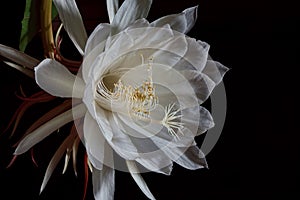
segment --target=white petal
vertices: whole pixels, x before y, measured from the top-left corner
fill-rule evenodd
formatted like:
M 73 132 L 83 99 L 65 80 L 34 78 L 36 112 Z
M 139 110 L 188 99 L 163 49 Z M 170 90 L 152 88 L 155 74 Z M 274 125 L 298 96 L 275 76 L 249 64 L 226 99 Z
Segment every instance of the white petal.
M 201 106 L 196 106 L 194 107 L 186 108 L 180 111 L 183 116 L 181 119 L 181 121 L 184 125 L 184 126 L 189 128 L 189 129 L 193 134 L 193 136 L 196 136 L 205 132 L 214 126 L 214 122 L 212 117 L 209 111 L 203 107 Z
M 194 97 L 195 95 L 198 99 L 200 104 L 204 102 L 209 96 L 216 85 L 216 83 L 209 78 L 206 74 L 198 72 L 195 70 L 184 70 L 180 72 L 189 82 L 190 86 L 193 88 L 194 92 Z
M 139 19 L 137 20 L 128 27 L 128 29 L 140 28 L 145 27 L 149 27 L 150 24 L 149 23 L 145 18 L 141 18 L 143 19 Z
M 21 72 L 29 77 L 34 79 L 34 71 L 24 67 L 11 62 L 3 61 L 4 63 L 13 68 Z
M 97 67 L 98 71 L 100 71 L 99 68 L 101 69 L 100 67 L 105 54 L 103 52 L 105 48 L 105 41 L 103 41 L 96 46 L 85 56 L 84 57 L 82 65 L 82 73 L 85 83 L 88 83 L 89 79 L 93 79 L 97 76 L 92 73 L 93 66 L 96 67 Z M 92 77 L 89 77 L 90 76 Z
M 131 175 L 137 184 L 143 192 L 149 199 L 154 200 L 155 198 L 150 191 L 146 183 L 140 174 L 138 169 L 136 165 L 133 161 L 126 160 L 126 162 L 128 169 L 131 174 Z
M 95 200 L 112 200 L 114 199 L 115 181 L 115 170 L 104 165 L 103 164 L 103 168 L 101 171 L 96 169 L 93 169 L 92 175 L 93 191 Z
M 201 168 L 206 167 L 207 169 L 207 163 L 205 157 L 205 156 L 203 153 L 197 146 L 194 145 L 185 150 L 185 151 L 178 159 L 178 157 L 179 156 L 175 155 L 175 159 L 177 157 L 177 159 L 174 161 L 178 164 L 188 169 L 192 170 Z M 176 154 L 176 151 L 181 151 L 179 147 L 178 149 L 170 149 L 169 153 L 170 153 L 169 155 Z
M 152 0 L 125 0 L 116 14 L 113 20 L 112 24 L 114 31 L 113 33 L 115 34 L 123 30 L 129 26 L 131 24 L 138 19 L 145 18 L 146 18 L 150 9 L 152 2 Z
M 85 56 L 89 54 L 96 46 L 108 38 L 109 35 L 111 30 L 111 26 L 109 24 L 105 24 L 101 23 L 96 27 L 89 37 L 86 44 L 85 51 Z
M 155 63 L 158 63 L 169 66 L 174 66 L 179 62 L 181 58 L 187 54 L 188 48 L 186 37 L 183 36 L 183 35 L 174 36 L 172 40 L 161 47 L 152 55 Z
M 71 147 L 75 139 L 75 136 L 77 135 L 72 134 L 68 136 L 60 146 L 55 153 L 49 163 L 43 180 L 40 190 L 40 194 L 43 191 L 51 176 L 57 165 L 66 151 L 66 149 Z
M 229 69 L 220 63 L 215 61 L 209 60 L 208 60 L 205 67 L 202 72 L 203 73 L 208 76 L 211 80 L 215 82 L 216 85 L 220 83 L 222 79 L 225 74 Z
M 194 6 L 196 7 L 192 7 L 185 10 L 182 12 L 184 13 L 186 18 L 187 24 L 186 30 L 183 32 L 185 33 L 189 32 L 195 24 L 197 19 L 197 16 L 198 6 Z
M 126 72 L 126 74 L 122 77 L 122 81 L 125 81 L 125 75 L 132 82 L 139 82 L 137 79 L 141 80 L 141 84 L 148 77 L 147 73 L 147 66 L 135 68 L 143 64 L 151 63 L 152 68 L 158 72 L 162 78 L 162 74 L 159 70 L 163 67 L 161 65 L 170 66 L 168 70 L 173 66 L 175 66 L 185 55 L 187 51 L 187 42 L 185 36 L 181 34 L 173 36 L 168 30 L 159 29 L 155 28 L 146 29 L 151 31 L 150 36 L 145 36 L 137 33 L 140 31 L 137 29 L 133 30 L 129 30 L 128 34 L 123 34 L 124 36 L 120 36 L 111 46 L 109 50 L 106 52 L 109 56 L 105 57 L 105 60 L 112 60 L 118 58 L 110 68 L 110 73 L 120 74 Z M 123 40 L 126 40 L 125 46 Z M 160 64 L 161 66 L 156 66 L 156 64 Z M 119 57 L 118 55 L 124 55 Z M 128 70 L 133 69 L 130 71 Z
M 84 26 L 83 21 L 77 6 L 75 0 L 53 0 L 59 14 L 61 20 L 64 26 L 64 28 L 67 32 L 69 36 L 78 50 L 80 54 L 84 54 L 83 50 L 84 50 L 87 39 L 87 34 Z
M 139 156 L 135 160 L 148 170 L 153 171 L 160 173 L 166 174 L 170 174 L 172 168 L 169 166 L 172 166 L 172 161 L 168 158 L 162 150 L 161 152 L 160 146 L 157 146 L 155 142 L 156 140 L 154 134 L 151 135 L 150 131 L 140 126 L 134 122 L 129 120 L 124 121 L 121 119 L 126 119 L 127 117 L 119 115 L 115 117 L 119 127 L 128 135 L 127 137 L 134 146 Z M 142 134 L 150 135 L 148 137 Z M 168 142 L 166 140 L 165 144 L 166 146 Z M 161 138 L 156 139 L 161 141 Z M 136 127 L 138 129 L 132 129 Z
M 63 65 L 56 61 L 51 59 L 44 59 L 38 66 L 34 68 L 35 70 L 35 78 L 38 85 L 44 90 L 54 96 L 63 97 L 67 97 L 82 98 L 85 85 L 83 81 L 78 77 L 74 75 L 69 71 Z M 76 80 L 76 86 L 75 83 L 75 78 Z
M 98 124 L 98 126 L 106 139 L 106 140 L 111 141 L 113 137 L 114 134 L 113 133 L 111 125 L 110 126 L 109 115 L 112 113 L 108 111 L 101 108 L 97 105 L 95 106 L 96 116 L 96 120 Z
M 188 37 L 187 39 L 188 47 L 186 53 L 180 63 L 179 61 L 176 66 L 174 66 L 175 69 L 180 70 L 194 69 L 200 72 L 202 71 L 205 66 L 207 62 L 209 47 L 210 47 L 207 43 L 197 40 Z
M 33 69 L 39 62 L 40 61 L 22 52 L 10 47 L 0 44 L 0 56 L 4 57 L 14 62 L 27 68 Z
M 84 59 L 83 58 L 82 68 L 83 78 L 85 82 L 88 82 L 88 77 L 90 73 L 90 70 L 92 66 L 96 62 L 96 58 L 104 51 L 105 47 L 106 41 L 111 31 L 111 26 L 108 24 L 99 24 L 94 30 L 89 37 L 86 45 Z
M 184 35 L 179 33 L 180 32 L 174 32 L 167 24 L 166 26 L 158 28 L 154 27 L 146 27 L 131 29 L 132 28 L 127 29 L 119 35 L 127 34 L 129 38 L 133 42 L 135 49 L 152 48 L 157 49 L 164 48 L 164 44 L 166 44 L 173 41 L 177 38 L 185 38 L 185 36 Z M 123 40 L 119 40 L 120 42 Z M 118 37 L 115 38 L 118 39 Z
M 196 7 L 192 7 L 185 10 L 181 13 L 180 14 L 176 14 L 165 16 L 151 23 L 151 25 L 157 27 L 161 27 L 167 24 L 169 24 L 173 30 L 180 31 L 178 32 L 186 33 L 190 31 L 190 30 L 194 25 L 197 19 L 197 12 L 198 6 L 194 6 Z
M 135 160 L 148 170 L 145 171 L 148 171 L 165 174 L 165 175 L 169 175 L 171 174 L 173 162 L 172 161 L 164 152 L 159 150 L 160 151 L 158 151 L 151 153 L 142 154 L 141 157 Z
M 210 60 L 208 60 L 201 74 L 199 71 L 193 70 L 184 70 L 180 71 L 181 73 L 189 82 L 199 100 L 200 104 L 204 102 L 210 95 L 213 90 L 217 84 L 219 84 L 222 79 L 224 75 L 228 70 L 228 68 L 217 62 Z
M 103 135 L 99 130 L 98 124 L 96 122 L 89 113 L 90 112 L 87 112 L 84 119 L 83 134 L 84 132 L 84 141 L 89 160 L 96 169 L 101 170 L 103 165 L 104 159 L 104 157 L 105 139 Z
M 141 135 L 140 137 L 144 136 L 144 138 L 148 138 L 151 139 L 156 146 L 156 150 L 160 150 L 166 147 L 168 147 L 189 146 L 193 140 L 193 134 L 192 134 L 188 132 L 187 133 L 188 129 L 182 131 L 187 132 L 185 135 L 180 136 L 180 140 L 176 140 L 175 136 L 171 136 L 165 128 L 162 128 L 158 127 L 153 123 L 144 127 L 142 127 L 133 122 L 125 116 L 121 115 L 119 115 L 120 123 L 122 123 L 122 127 L 129 133 L 132 135 L 136 136 Z M 150 149 L 150 147 L 145 146 L 144 149 Z M 142 153 L 146 150 L 141 150 Z
M 16 155 L 22 154 L 23 153 L 27 151 L 33 146 L 48 136 L 53 132 L 64 125 L 71 121 L 79 118 L 83 116 L 84 116 L 85 112 L 86 112 L 86 108 L 83 104 L 79 104 L 81 105 L 76 106 L 72 109 L 65 112 L 52 119 L 38 128 L 28 135 L 23 139 L 21 141 L 18 145 L 14 153 Z
M 109 15 L 109 19 L 110 23 L 112 23 L 115 15 L 116 14 L 118 9 L 119 9 L 119 0 L 106 0 L 108 15 Z
M 213 118 L 210 113 L 207 109 L 201 106 L 199 106 L 200 110 L 200 121 L 199 125 L 198 134 L 204 133 L 205 132 L 213 127 L 214 127 L 215 124 L 214 123 Z
M 178 33 L 174 33 L 169 27 L 161 28 L 148 27 L 146 28 L 128 29 L 112 37 L 108 38 L 105 47 L 105 52 L 97 57 L 96 58 L 94 54 L 94 61 L 92 64 L 92 59 L 87 60 L 88 65 L 83 64 L 91 70 L 84 70 L 84 77 L 90 75 L 96 81 L 104 72 L 109 66 L 111 71 L 115 68 L 120 69 L 115 63 L 112 67 L 112 62 L 118 59 L 121 59 L 126 55 L 135 51 L 138 51 L 142 49 L 154 49 L 158 50 L 170 51 L 176 55 L 184 56 L 187 48 L 185 37 L 183 34 Z M 141 61 L 141 57 L 140 54 L 135 60 Z M 90 54 L 94 53 L 94 49 Z M 174 49 L 170 48 L 174 46 Z
M 152 70 L 153 81 L 157 86 L 155 92 L 159 99 L 161 105 L 166 106 L 168 105 L 163 105 L 163 102 L 170 103 L 170 101 L 178 101 L 181 109 L 187 108 L 189 107 L 193 107 L 199 104 L 194 89 L 190 83 L 188 77 L 180 71 L 167 67 L 159 65 L 153 65 Z M 176 98 L 171 99 L 174 95 Z M 195 87 L 199 87 L 197 84 Z
M 109 111 L 105 110 L 97 105 L 94 104 L 96 104 L 93 99 L 93 95 L 86 95 L 88 96 L 84 98 L 84 101 L 87 106 L 90 113 L 92 117 L 97 122 L 99 130 L 104 136 L 106 140 L 109 144 L 121 157 L 126 158 L 135 159 L 138 155 L 136 150 L 134 146 L 131 142 L 129 138 L 127 137 L 126 133 L 123 133 L 114 120 L 113 117 L 112 113 Z
M 132 142 L 128 134 L 122 128 L 121 124 L 117 123 L 112 113 L 108 113 L 109 122 L 112 128 L 113 133 L 113 137 L 110 144 L 111 144 L 113 148 L 122 158 L 127 159 L 133 160 L 137 158 L 139 156 L 139 152 L 137 150 L 135 146 Z

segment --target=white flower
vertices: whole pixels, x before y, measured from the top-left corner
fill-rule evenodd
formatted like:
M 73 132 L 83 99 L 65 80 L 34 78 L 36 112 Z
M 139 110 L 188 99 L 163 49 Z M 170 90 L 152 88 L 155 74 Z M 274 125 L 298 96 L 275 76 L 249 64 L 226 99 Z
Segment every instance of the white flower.
M 199 169 L 207 165 L 203 154 L 194 141 L 194 137 L 213 127 L 214 123 L 210 114 L 205 108 L 200 106 L 209 96 L 213 89 L 221 80 L 227 68 L 217 62 L 208 59 L 209 44 L 187 37 L 185 33 L 189 31 L 195 23 L 197 11 L 197 7 L 187 9 L 179 14 L 167 16 L 150 23 L 146 19 L 151 4 L 151 0 L 126 0 L 118 10 L 118 1 L 107 0 L 110 24 L 100 24 L 88 38 L 79 12 L 74 0 L 54 0 L 60 16 L 65 28 L 78 50 L 83 56 L 83 63 L 80 71 L 76 76 L 69 72 L 65 67 L 55 60 L 45 59 L 35 69 L 35 78 L 38 85 L 43 89 L 54 96 L 78 99 L 82 99 L 82 103 L 74 104 L 72 111 L 60 115 L 39 128 L 23 139 L 16 149 L 15 154 L 20 154 L 25 152 L 52 132 L 72 120 L 84 117 L 83 131 L 81 138 L 85 145 L 89 160 L 93 168 L 93 179 L 94 195 L 96 199 L 113 199 L 114 187 L 114 169 L 123 170 L 128 169 L 139 186 L 148 198 L 155 199 L 138 172 L 146 170 L 167 174 L 171 173 L 173 161 L 188 169 Z M 118 156 L 126 161 L 126 167 L 120 162 L 113 160 Z M 137 162 L 143 168 L 138 168 Z

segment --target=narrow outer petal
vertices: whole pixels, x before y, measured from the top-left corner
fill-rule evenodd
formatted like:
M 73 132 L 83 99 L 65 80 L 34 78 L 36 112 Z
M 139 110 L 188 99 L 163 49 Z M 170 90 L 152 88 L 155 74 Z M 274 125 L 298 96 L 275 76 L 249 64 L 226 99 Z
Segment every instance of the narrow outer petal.
M 81 98 L 83 97 L 84 89 L 85 85 L 84 82 L 74 75 L 58 62 L 54 60 L 50 59 L 44 59 L 35 69 L 35 78 L 38 85 L 44 90 L 50 94 L 54 96 L 63 97 L 70 97 Z M 76 88 L 75 86 L 74 88 L 75 80 L 76 78 Z
M 71 109 L 59 115 L 41 126 L 25 137 L 18 145 L 14 153 L 16 155 L 18 155 L 26 152 L 27 151 L 36 144 L 41 141 L 46 137 L 59 128 L 71 121 L 79 118 L 83 116 L 86 112 L 86 108 L 83 103 Z
M 101 171 L 96 169 L 93 169 L 92 177 L 93 189 L 94 196 L 95 200 L 112 200 L 114 199 L 115 181 L 115 170 L 104 165 L 103 164 L 103 168 Z
M 217 84 L 219 84 L 222 80 L 222 79 L 225 74 L 229 69 L 220 63 L 216 61 L 210 60 L 208 60 L 205 67 L 202 72 L 203 73 L 208 76 L 211 80 Z
M 182 33 L 186 33 L 189 32 L 194 25 L 197 19 L 197 12 L 198 6 L 197 6 L 186 9 L 182 13 L 165 16 L 156 20 L 157 21 L 152 22 L 151 25 L 157 27 L 163 27 L 164 25 L 169 24 L 173 30 L 174 30 L 178 31 Z
M 29 77 L 34 79 L 34 71 L 23 67 L 14 63 L 5 61 L 3 61 L 4 63 L 13 68 L 21 72 Z
M 100 131 L 97 123 L 96 122 L 89 113 L 90 112 L 87 112 L 84 119 L 84 127 L 83 125 L 84 131 L 84 141 L 86 148 L 87 153 L 90 161 L 93 165 L 93 166 L 99 170 L 101 170 L 103 165 L 104 159 L 104 155 L 105 139 L 101 132 Z
M 130 170 L 131 175 L 137 184 L 143 192 L 149 199 L 154 200 L 155 200 L 155 198 L 150 191 L 146 183 L 140 174 L 138 169 L 134 161 L 132 161 L 126 160 L 126 162 L 129 172 Z
M 4 57 L 14 62 L 27 68 L 33 69 L 39 62 L 40 61 L 22 52 L 10 47 L 0 44 L 0 56 Z
M 80 54 L 84 55 L 84 49 L 87 39 L 87 34 L 84 26 L 83 21 L 78 8 L 76 4 L 75 0 L 53 0 L 59 14 L 61 20 L 64 26 L 64 28 L 67 32 L 69 36 L 78 50 Z
M 109 19 L 110 23 L 112 23 L 115 15 L 116 14 L 118 9 L 119 9 L 119 0 L 106 0 L 108 15 L 109 15 Z
M 40 190 L 40 194 L 43 191 L 57 165 L 61 159 L 63 155 L 66 151 L 66 149 L 71 147 L 74 141 L 76 136 L 75 134 L 72 134 L 68 136 L 60 146 L 55 153 L 48 165 Z
M 113 34 L 115 34 L 123 30 L 129 26 L 131 24 L 138 19 L 145 18 L 146 18 L 150 9 L 152 2 L 152 0 L 125 0 L 116 14 L 112 23 L 111 23 L 113 28 L 114 28 Z
M 193 145 L 187 149 L 183 155 L 178 158 L 175 162 L 180 165 L 188 169 L 193 170 L 205 167 L 206 168 L 208 168 L 204 153 L 195 145 Z M 171 155 L 173 150 L 174 151 L 176 152 L 178 150 L 172 149 L 174 150 L 170 149 L 170 153 Z
M 110 33 L 111 29 L 110 25 L 108 24 L 99 24 L 94 30 L 89 37 L 86 44 L 85 51 L 85 56 L 88 55 L 90 51 L 91 51 L 98 45 L 105 40 L 106 40 Z

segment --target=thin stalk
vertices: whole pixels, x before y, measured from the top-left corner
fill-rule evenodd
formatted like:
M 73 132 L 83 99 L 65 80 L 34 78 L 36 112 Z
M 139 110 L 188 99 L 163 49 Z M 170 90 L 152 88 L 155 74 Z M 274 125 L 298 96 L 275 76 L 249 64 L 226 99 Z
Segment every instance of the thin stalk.
M 52 0 L 41 0 L 41 7 L 40 11 L 41 21 L 40 20 L 41 26 L 41 33 L 45 57 L 52 58 L 54 59 L 54 48 L 55 50 L 54 42 L 52 26 Z

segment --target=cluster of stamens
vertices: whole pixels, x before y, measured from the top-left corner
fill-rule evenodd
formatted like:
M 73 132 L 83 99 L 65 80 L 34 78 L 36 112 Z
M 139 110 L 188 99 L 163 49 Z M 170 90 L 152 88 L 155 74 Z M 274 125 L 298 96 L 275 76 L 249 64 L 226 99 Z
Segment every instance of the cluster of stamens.
M 139 87 L 137 88 L 133 88 L 130 84 L 129 86 L 125 86 L 121 81 L 118 81 L 118 83 L 114 84 L 114 91 L 111 95 L 111 97 L 115 100 L 123 102 L 126 102 L 127 106 L 131 112 L 131 114 L 133 114 L 138 117 L 143 118 L 149 118 L 150 111 L 154 109 L 158 102 L 158 98 L 155 95 L 155 91 L 152 82 L 146 81 Z
M 139 87 L 133 87 L 130 85 L 124 85 L 120 78 L 117 83 L 114 84 L 114 88 L 112 91 L 107 89 L 103 81 L 100 81 L 97 87 L 97 93 L 106 99 L 117 104 L 126 106 L 126 107 L 130 114 L 142 120 L 146 120 L 150 119 L 150 112 L 155 109 L 155 108 L 158 103 L 158 98 L 155 94 L 155 88 L 152 79 L 152 66 L 150 62 L 147 64 L 148 80 L 144 81 Z M 161 124 L 167 128 L 169 134 L 177 138 L 178 136 L 176 130 L 182 134 L 182 130 L 185 125 L 180 121 L 182 116 L 180 113 L 180 109 L 175 109 L 175 104 L 170 104 L 165 107 L 164 115 L 163 119 L 157 122 Z M 144 59 L 142 55 L 142 64 L 144 64 Z M 154 61 L 151 57 L 148 61 Z M 151 121 L 156 121 L 155 119 Z

